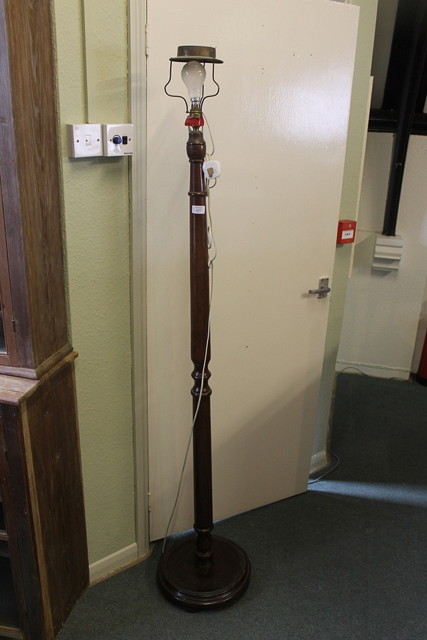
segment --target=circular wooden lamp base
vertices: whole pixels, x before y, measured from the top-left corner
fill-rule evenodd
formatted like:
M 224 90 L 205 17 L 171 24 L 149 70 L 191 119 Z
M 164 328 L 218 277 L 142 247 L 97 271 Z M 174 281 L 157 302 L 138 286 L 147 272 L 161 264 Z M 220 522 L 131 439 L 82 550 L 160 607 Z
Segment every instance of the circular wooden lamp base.
M 172 545 L 166 550 L 159 563 L 157 576 L 159 587 L 166 597 L 189 611 L 196 611 L 221 607 L 236 601 L 245 591 L 250 581 L 250 562 L 245 552 L 232 541 L 216 536 L 212 536 L 213 553 L 212 558 L 208 567 L 197 567 L 196 544 L 195 536 L 187 537 Z

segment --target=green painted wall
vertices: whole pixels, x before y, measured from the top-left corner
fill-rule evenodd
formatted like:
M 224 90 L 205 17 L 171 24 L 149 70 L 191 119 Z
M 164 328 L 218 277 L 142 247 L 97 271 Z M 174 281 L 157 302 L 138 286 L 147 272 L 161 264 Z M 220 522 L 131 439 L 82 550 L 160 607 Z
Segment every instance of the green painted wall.
M 133 439 L 131 383 L 129 232 L 129 197 L 128 158 L 97 158 L 72 160 L 67 157 L 65 123 L 83 123 L 87 121 L 98 123 L 128 122 L 127 0 L 54 0 L 57 48 L 59 105 L 63 171 L 63 191 L 71 332 L 73 346 L 79 354 L 76 371 L 81 445 L 90 559 L 91 564 L 135 542 Z M 86 37 L 88 44 L 86 65 L 84 27 L 84 5 L 87 12 L 88 26 Z M 86 66 L 89 73 L 86 92 Z M 89 23 L 96 18 L 96 29 Z

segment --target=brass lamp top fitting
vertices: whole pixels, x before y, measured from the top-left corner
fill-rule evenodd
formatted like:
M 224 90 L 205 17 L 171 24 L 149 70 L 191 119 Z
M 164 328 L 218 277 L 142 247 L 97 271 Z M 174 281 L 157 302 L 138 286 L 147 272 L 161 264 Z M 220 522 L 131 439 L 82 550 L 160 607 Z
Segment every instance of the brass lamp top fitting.
M 177 52 L 177 56 L 169 59 L 172 62 L 186 62 L 193 61 L 213 63 L 223 63 L 223 61 L 216 58 L 216 49 L 213 47 L 187 45 L 178 46 Z

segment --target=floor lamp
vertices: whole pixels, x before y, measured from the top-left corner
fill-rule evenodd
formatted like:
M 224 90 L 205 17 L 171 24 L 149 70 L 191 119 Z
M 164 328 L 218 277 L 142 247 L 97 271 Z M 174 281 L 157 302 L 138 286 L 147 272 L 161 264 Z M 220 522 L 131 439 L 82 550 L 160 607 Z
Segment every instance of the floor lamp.
M 203 168 L 207 148 L 203 136 L 203 101 L 218 94 L 219 86 L 214 77 L 214 66 L 222 61 L 217 59 L 215 48 L 198 46 L 179 46 L 176 57 L 170 59 L 170 75 L 164 91 L 170 96 L 183 98 L 187 106 L 187 117 L 185 123 L 188 129 L 187 153 L 190 165 L 189 211 L 190 217 L 190 288 L 191 310 L 191 357 L 194 367 L 192 374 L 194 385 L 191 392 L 193 399 L 193 452 L 194 532 L 181 538 L 167 547 L 160 559 L 157 576 L 159 587 L 166 597 L 190 611 L 215 608 L 231 603 L 243 594 L 250 581 L 250 562 L 245 552 L 233 542 L 224 538 L 212 535 L 213 523 L 212 490 L 212 461 L 210 403 L 211 390 L 208 383 L 210 376 L 208 368 L 210 357 L 210 299 L 208 237 L 206 206 L 206 180 Z M 190 104 L 182 95 L 177 96 L 168 92 L 174 62 L 183 63 L 181 75 L 188 90 Z M 211 65 L 214 94 L 204 96 L 204 85 L 207 65 Z

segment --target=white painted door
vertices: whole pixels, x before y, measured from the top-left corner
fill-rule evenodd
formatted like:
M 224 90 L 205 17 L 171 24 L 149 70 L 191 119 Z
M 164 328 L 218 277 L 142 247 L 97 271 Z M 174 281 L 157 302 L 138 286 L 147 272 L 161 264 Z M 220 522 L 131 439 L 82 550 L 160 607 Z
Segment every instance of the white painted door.
M 306 491 L 330 299 L 307 295 L 308 289 L 316 288 L 320 277 L 332 275 L 354 60 L 358 14 L 358 7 L 326 0 L 266 0 L 259 2 L 216 0 L 215 4 L 188 0 L 148 0 L 148 178 L 147 321 L 151 538 L 163 537 L 174 501 L 191 428 L 191 369 L 189 335 L 188 172 L 184 102 L 165 96 L 163 89 L 169 73 L 169 57 L 176 55 L 177 45 L 196 44 L 215 46 L 224 64 L 215 68 L 221 91 L 218 97 L 207 100 L 204 107 L 215 144 L 215 158 L 221 161 L 222 174 L 211 194 L 213 226 L 218 255 L 214 264 L 211 365 L 214 496 L 214 517 L 218 519 Z M 191 449 L 173 530 L 189 529 L 193 522 Z M 213 147 L 205 126 L 208 150 Z

